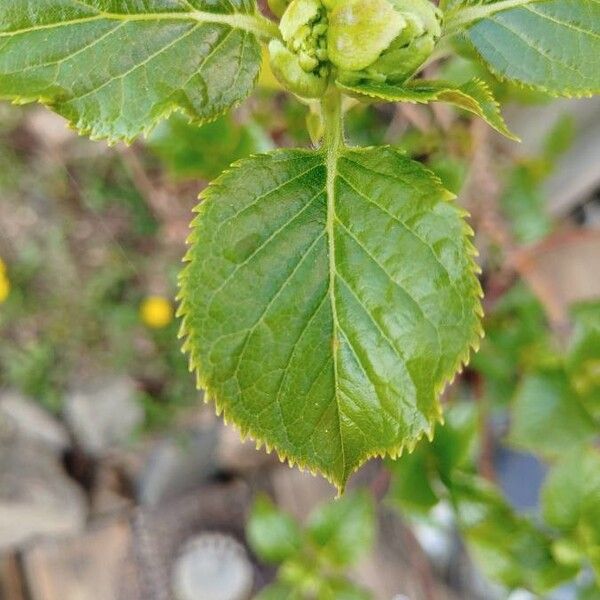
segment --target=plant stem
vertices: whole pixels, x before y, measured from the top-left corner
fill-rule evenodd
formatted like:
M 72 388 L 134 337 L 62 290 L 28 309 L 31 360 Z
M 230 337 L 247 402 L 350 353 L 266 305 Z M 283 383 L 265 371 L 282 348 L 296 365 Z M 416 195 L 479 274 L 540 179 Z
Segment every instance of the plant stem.
M 332 85 L 322 100 L 322 112 L 325 130 L 324 141 L 324 146 L 326 150 L 328 159 L 331 157 L 337 162 L 337 157 L 339 149 L 344 145 L 343 132 L 343 124 L 342 93 L 334 86 Z

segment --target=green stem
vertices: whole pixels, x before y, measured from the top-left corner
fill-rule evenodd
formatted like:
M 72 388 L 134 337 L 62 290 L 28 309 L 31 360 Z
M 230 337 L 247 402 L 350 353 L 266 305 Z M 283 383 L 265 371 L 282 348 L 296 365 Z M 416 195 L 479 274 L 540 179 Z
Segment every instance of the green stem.
M 445 35 L 452 35 L 458 32 L 474 22 L 491 16 L 495 13 L 527 5 L 541 0 L 501 0 L 491 4 L 481 5 L 459 10 L 449 14 L 447 18 Z
M 325 131 L 324 140 L 324 146 L 327 154 L 328 160 L 330 156 L 337 161 L 337 156 L 340 148 L 344 145 L 343 132 L 343 124 L 342 93 L 334 86 L 332 85 L 322 100 L 322 111 Z

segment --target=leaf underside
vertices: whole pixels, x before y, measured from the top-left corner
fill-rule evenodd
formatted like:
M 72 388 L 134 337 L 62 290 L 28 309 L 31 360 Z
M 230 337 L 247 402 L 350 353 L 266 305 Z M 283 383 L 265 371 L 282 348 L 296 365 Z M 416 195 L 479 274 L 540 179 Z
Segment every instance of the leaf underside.
M 126 0 L 0 0 L 0 96 L 20 103 L 40 101 L 62 115 L 78 130 L 94 139 L 130 140 L 140 133 L 147 132 L 162 118 L 179 109 L 196 121 L 211 120 L 245 98 L 252 89 L 260 67 L 260 47 L 254 34 L 225 24 L 199 20 L 200 10 L 220 15 L 250 15 L 255 11 L 254 2 L 246 0 L 154 0 L 147 2 Z
M 474 79 L 460 86 L 442 81 L 417 80 L 401 85 L 365 82 L 350 86 L 338 83 L 339 87 L 348 93 L 361 95 L 390 102 L 407 102 L 414 103 L 447 102 L 472 113 L 484 119 L 490 126 L 511 139 L 518 140 L 516 136 L 509 130 L 502 116 L 499 106 L 486 83 L 478 79 Z
M 322 151 L 282 150 L 240 162 L 206 189 L 195 222 L 180 292 L 183 344 L 199 382 L 229 421 L 291 462 L 321 473 L 341 489 L 351 473 L 372 455 L 396 455 L 431 430 L 441 415 L 437 397 L 445 383 L 452 378 L 480 337 L 480 291 L 467 224 L 437 179 L 423 167 L 391 148 L 343 149 L 333 170 Z
M 478 22 L 468 30 L 467 35 L 482 58 L 497 76 L 556 95 L 569 96 L 588 96 L 600 92 L 600 4 L 600 0 L 544 0 L 496 13 Z

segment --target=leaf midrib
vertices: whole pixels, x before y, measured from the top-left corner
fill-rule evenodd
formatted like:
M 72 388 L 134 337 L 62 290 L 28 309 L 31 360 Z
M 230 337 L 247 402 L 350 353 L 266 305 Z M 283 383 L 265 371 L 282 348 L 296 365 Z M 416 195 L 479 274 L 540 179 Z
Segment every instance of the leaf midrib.
M 334 237 L 335 223 L 335 184 L 338 174 L 338 162 L 343 144 L 341 116 L 336 114 L 329 126 L 333 129 L 326 138 L 326 182 L 327 210 L 326 231 L 328 239 L 329 271 L 329 296 L 332 314 L 332 353 L 334 370 L 334 396 L 337 408 L 340 445 L 342 460 L 342 475 L 341 480 L 345 480 L 346 470 L 346 456 L 342 429 L 341 410 L 339 395 L 339 378 L 338 363 L 339 339 L 338 334 L 341 330 L 337 313 L 335 293 L 335 281 L 337 274 L 335 254 L 335 241 Z
M 0 32 L 0 38 L 9 38 L 28 33 L 34 33 L 40 31 L 110 20 L 123 22 L 166 21 L 190 21 L 202 24 L 223 24 L 236 29 L 241 29 L 261 36 L 274 37 L 277 33 L 276 25 L 260 16 L 255 15 L 232 13 L 213 13 L 205 11 L 182 11 L 180 12 L 138 13 L 128 14 L 101 12 L 95 15 L 18 29 Z

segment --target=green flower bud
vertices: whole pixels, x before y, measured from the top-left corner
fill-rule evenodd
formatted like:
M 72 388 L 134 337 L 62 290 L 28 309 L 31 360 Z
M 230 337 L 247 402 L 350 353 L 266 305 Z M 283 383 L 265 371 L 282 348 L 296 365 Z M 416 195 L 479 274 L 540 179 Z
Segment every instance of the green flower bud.
M 327 49 L 327 39 L 328 23 L 326 6 L 319 0 L 292 0 L 281 19 L 280 29 L 284 43 L 274 40 L 269 43 L 271 66 L 275 75 L 284 86 L 298 95 L 307 98 L 317 98 L 323 96 L 327 88 L 330 71 Z
M 393 83 L 402 83 L 417 71 L 432 53 L 441 33 L 441 12 L 428 0 L 328 0 L 333 5 L 329 14 L 328 53 L 331 63 L 338 68 L 338 80 L 350 84 L 363 80 L 386 81 Z

